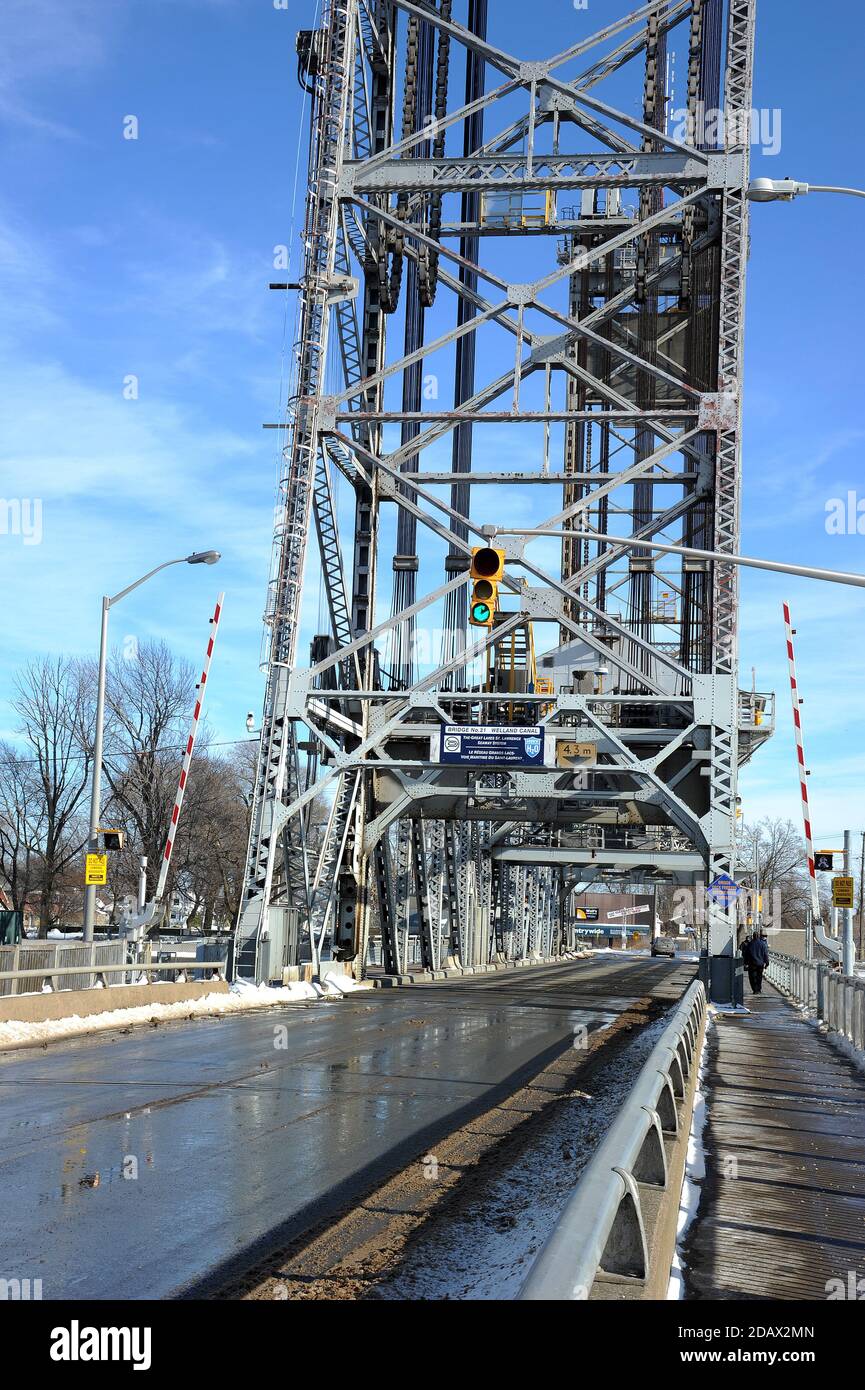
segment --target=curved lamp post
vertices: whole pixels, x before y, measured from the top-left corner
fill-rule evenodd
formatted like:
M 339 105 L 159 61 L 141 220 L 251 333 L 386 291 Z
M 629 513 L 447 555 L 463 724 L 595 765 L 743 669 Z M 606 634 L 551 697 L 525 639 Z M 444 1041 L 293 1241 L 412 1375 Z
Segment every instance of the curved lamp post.
M 101 808 L 101 785 L 107 652 L 108 620 L 111 607 L 163 569 L 179 563 L 212 565 L 219 561 L 221 554 L 213 549 L 162 563 L 111 597 L 103 596 L 95 731 L 88 850 L 94 854 L 98 849 L 98 836 Z M 96 885 L 86 885 L 85 890 L 84 923 L 84 941 L 93 941 L 96 912 Z

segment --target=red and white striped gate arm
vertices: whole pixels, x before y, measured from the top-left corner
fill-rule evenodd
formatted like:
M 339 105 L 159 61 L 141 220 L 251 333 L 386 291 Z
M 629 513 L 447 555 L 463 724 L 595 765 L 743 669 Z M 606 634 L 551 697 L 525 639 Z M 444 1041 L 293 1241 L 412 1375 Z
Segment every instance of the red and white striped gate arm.
M 211 629 L 202 674 L 197 689 L 196 699 L 182 765 L 178 787 L 173 808 L 154 901 L 159 904 L 164 891 L 190 767 L 206 691 L 206 686 L 216 637 L 224 600 L 224 593 L 220 593 L 213 616 L 210 620 Z
M 812 828 L 809 805 L 805 757 L 793 638 L 793 632 L 789 605 L 785 602 L 783 606 L 786 635 L 794 724 L 806 846 L 814 919 L 818 925 L 821 921 L 821 913 L 816 875 Z

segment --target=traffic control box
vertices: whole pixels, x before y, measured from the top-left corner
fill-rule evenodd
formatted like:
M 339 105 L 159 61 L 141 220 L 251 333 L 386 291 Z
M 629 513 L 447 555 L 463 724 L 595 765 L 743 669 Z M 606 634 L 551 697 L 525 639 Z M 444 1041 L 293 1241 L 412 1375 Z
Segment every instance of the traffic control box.
M 118 852 L 122 850 L 125 842 L 125 832 L 119 829 L 101 828 L 97 831 L 102 850 L 112 852 Z

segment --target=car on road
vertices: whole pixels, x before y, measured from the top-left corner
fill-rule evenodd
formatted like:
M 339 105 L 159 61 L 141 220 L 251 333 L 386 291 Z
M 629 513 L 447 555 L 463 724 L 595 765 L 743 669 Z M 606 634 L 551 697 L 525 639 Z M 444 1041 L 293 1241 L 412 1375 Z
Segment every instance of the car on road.
M 659 936 L 653 939 L 651 947 L 651 956 L 675 957 L 677 948 L 676 942 L 674 938 L 666 936 Z

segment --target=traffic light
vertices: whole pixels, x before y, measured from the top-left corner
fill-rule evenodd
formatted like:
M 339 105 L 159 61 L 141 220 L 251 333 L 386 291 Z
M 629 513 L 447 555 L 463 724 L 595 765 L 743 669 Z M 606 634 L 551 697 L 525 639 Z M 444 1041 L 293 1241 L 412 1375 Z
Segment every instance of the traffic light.
M 110 851 L 117 852 L 123 849 L 125 834 L 122 830 L 100 828 L 99 832 L 102 842 L 102 848 L 106 851 Z
M 505 556 L 503 551 L 487 547 L 481 547 L 473 549 L 470 573 L 473 584 L 469 615 L 470 625 L 490 628 L 493 627 L 498 604 L 498 586 L 504 574 Z

